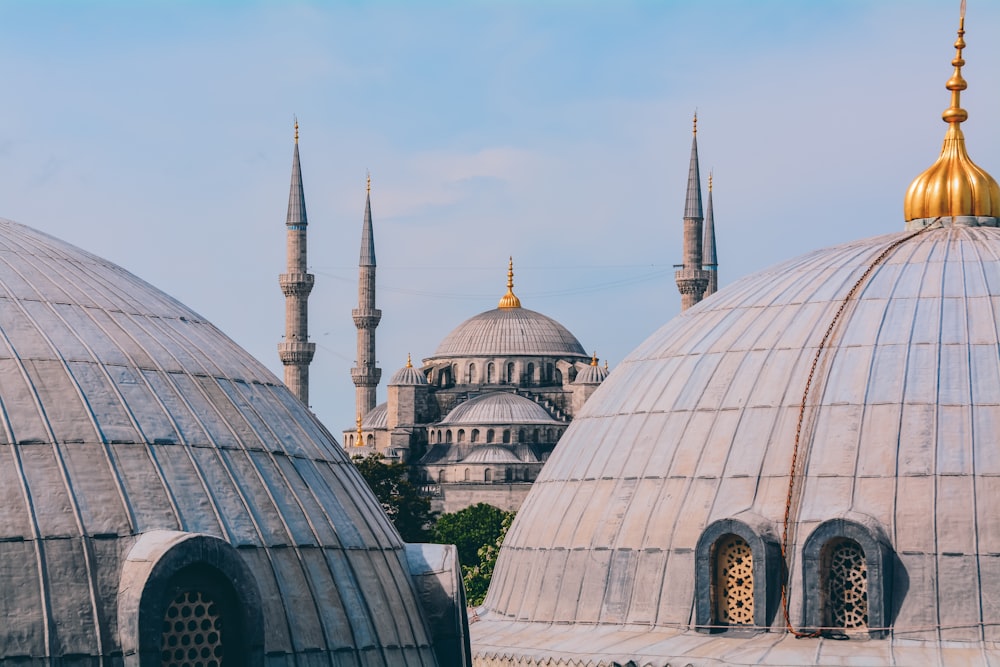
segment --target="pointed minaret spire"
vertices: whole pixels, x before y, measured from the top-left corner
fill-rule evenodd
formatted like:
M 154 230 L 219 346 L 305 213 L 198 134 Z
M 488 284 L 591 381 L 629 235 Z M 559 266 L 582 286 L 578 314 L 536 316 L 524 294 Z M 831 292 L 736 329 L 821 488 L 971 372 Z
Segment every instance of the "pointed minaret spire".
M 357 414 L 364 416 L 376 406 L 376 391 L 381 375 L 381 369 L 376 368 L 375 330 L 380 321 L 381 313 L 375 306 L 376 260 L 370 198 L 371 186 L 370 172 L 367 176 L 366 191 L 366 200 L 362 232 L 359 265 L 359 297 L 358 308 L 353 310 L 352 314 L 357 330 L 357 366 L 351 369 L 352 379 L 356 387 Z
M 294 123 L 294 142 L 291 182 L 286 224 L 287 273 L 279 275 L 279 284 L 286 299 L 285 324 L 285 340 L 278 345 L 279 356 L 284 366 L 284 381 L 293 394 L 308 406 L 309 399 L 308 385 L 309 379 L 309 365 L 315 353 L 315 344 L 308 341 L 308 297 L 314 285 L 314 275 L 307 272 L 307 218 L 300 165 L 298 139 L 299 134 L 297 118 Z
M 683 240 L 683 261 L 682 268 L 674 274 L 678 289 L 682 296 L 682 311 L 696 304 L 703 298 L 709 279 L 707 273 L 703 268 L 702 245 L 702 229 L 703 217 L 697 142 L 697 115 L 695 112 L 693 124 L 693 136 L 685 205 Z
M 703 267 L 708 274 L 708 282 L 703 297 L 708 297 L 717 291 L 718 284 L 716 243 L 713 210 L 713 175 L 711 171 L 708 178 L 708 197 L 705 215 L 704 228 L 703 259 L 704 263 Z

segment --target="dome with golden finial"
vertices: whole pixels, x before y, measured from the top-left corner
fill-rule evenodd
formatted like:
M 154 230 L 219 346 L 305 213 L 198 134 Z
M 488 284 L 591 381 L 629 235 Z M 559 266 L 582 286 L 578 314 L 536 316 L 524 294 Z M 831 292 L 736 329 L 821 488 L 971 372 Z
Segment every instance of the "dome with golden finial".
M 945 86 L 951 93 L 951 105 L 942 113 L 942 119 L 949 124 L 940 156 L 936 162 L 912 182 L 907 191 L 904 202 L 904 213 L 908 229 L 918 229 L 938 218 L 947 218 L 952 224 L 997 226 L 1000 215 L 1000 187 L 992 176 L 972 162 L 966 150 L 964 135 L 959 125 L 968 118 L 968 113 L 960 105 L 960 93 L 968 87 L 960 69 L 966 63 L 961 54 L 966 45 L 964 38 L 964 1 L 956 43 L 956 55 L 952 62 L 955 71 Z
M 394 373 L 388 384 L 391 385 L 426 385 L 427 381 L 426 376 L 412 365 L 412 359 L 408 352 L 406 365 Z

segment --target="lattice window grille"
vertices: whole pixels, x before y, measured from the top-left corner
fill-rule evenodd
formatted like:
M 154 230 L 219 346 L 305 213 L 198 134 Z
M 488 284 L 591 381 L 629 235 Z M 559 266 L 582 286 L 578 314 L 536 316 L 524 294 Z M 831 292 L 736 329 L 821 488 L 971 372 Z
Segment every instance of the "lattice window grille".
M 163 667 L 221 667 L 223 663 L 223 620 L 217 603 L 202 591 L 187 591 L 178 595 L 167 608 L 164 619 L 161 643 L 161 659 Z
M 752 550 L 744 539 L 733 534 L 722 539 L 716 547 L 716 582 L 717 622 L 721 624 L 736 625 L 752 625 L 754 621 L 754 598 L 753 557 Z
M 828 599 L 830 614 L 831 626 L 847 629 L 862 628 L 868 627 L 868 589 L 867 566 L 864 551 L 856 542 L 844 540 L 833 545 L 830 554 L 830 567 L 828 577 Z

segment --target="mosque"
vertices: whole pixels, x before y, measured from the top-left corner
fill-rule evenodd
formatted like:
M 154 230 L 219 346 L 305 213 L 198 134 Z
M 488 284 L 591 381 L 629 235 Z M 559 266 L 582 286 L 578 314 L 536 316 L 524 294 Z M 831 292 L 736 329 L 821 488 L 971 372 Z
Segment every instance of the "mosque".
M 505 539 L 485 602 L 471 627 L 474 664 L 484 667 L 550 665 L 958 665 L 1000 665 L 1000 447 L 1000 186 L 969 159 L 961 126 L 965 31 L 962 5 L 941 157 L 907 189 L 899 231 L 818 250 L 737 281 L 663 326 L 620 363 L 577 415 L 533 486 Z

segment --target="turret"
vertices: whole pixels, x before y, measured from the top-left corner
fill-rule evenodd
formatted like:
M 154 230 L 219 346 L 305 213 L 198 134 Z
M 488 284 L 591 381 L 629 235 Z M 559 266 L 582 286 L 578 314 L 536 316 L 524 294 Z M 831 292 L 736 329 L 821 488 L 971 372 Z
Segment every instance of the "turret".
M 356 387 L 356 413 L 363 416 L 372 410 L 376 404 L 376 391 L 381 375 L 381 369 L 376 368 L 375 330 L 381 319 L 381 311 L 375 307 L 376 261 L 370 199 L 371 181 L 369 174 L 367 181 L 367 193 L 362 233 L 359 266 L 359 297 L 358 308 L 353 310 L 352 314 L 357 330 L 357 366 L 351 369 L 352 379 Z
M 683 262 L 680 269 L 675 274 L 675 279 L 678 289 L 682 296 L 682 312 L 701 301 L 708 283 L 708 272 L 703 269 L 702 247 L 703 215 L 697 145 L 697 115 L 695 115 L 683 227 Z
M 279 284 L 286 299 L 284 340 L 278 346 L 279 357 L 284 365 L 284 381 L 293 394 L 308 406 L 309 400 L 309 365 L 315 353 L 315 344 L 308 341 L 308 297 L 314 285 L 314 275 L 307 272 L 307 219 L 299 157 L 298 134 L 298 124 L 296 119 L 294 126 L 294 146 L 290 192 L 286 223 L 287 273 L 279 275 Z
M 704 293 L 706 298 L 716 292 L 718 288 L 718 262 L 717 258 L 713 206 L 713 175 L 710 171 L 708 179 L 708 198 L 706 207 L 704 224 L 703 267 L 708 276 L 708 283 Z

